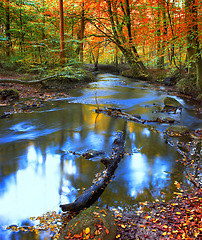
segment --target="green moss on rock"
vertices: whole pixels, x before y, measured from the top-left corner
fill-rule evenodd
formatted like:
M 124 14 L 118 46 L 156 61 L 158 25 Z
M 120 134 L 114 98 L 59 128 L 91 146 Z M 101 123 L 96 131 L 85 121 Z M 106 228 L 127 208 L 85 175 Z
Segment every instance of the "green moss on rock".
M 87 228 L 91 229 L 89 234 L 92 236 L 93 234 L 93 239 L 97 239 L 99 238 L 102 240 L 114 240 L 116 235 L 117 227 L 116 223 L 114 220 L 114 216 L 113 212 L 110 211 L 103 208 L 100 208 L 93 206 L 81 212 L 69 222 L 68 223 L 65 228 L 62 234 L 60 235 L 59 240 L 63 240 L 66 235 L 71 234 L 69 235 L 73 236 L 76 234 L 80 234 Z M 101 230 L 97 231 L 99 226 L 102 226 Z

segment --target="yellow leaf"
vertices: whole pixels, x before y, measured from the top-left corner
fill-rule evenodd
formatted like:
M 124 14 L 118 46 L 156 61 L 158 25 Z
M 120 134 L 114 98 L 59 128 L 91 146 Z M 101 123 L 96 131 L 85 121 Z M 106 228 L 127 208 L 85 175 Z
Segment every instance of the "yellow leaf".
M 115 236 L 117 237 L 115 238 L 120 238 L 122 236 L 119 234 Z
M 165 232 L 162 234 L 163 236 L 167 235 L 167 232 Z
M 162 226 L 165 228 L 168 228 L 168 226 L 166 225 Z
M 88 234 L 90 233 L 90 228 L 88 226 L 85 230 L 85 233 Z
M 182 214 L 180 212 L 176 212 L 177 216 L 178 215 Z
M 126 225 L 122 224 L 121 223 L 121 227 L 125 229 L 126 227 Z
M 95 235 L 99 235 L 100 234 L 98 230 L 96 230 L 95 233 Z

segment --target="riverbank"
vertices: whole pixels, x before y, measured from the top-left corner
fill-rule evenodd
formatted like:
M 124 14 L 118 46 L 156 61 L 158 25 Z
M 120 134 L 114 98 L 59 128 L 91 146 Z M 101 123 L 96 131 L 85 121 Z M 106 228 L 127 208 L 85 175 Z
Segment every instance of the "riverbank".
M 22 84 L 18 83 L 6 82 L 0 83 L 0 106 L 6 107 L 6 115 L 4 109 L 1 109 L 4 111 L 0 111 L 0 118 L 8 117 L 11 113 L 12 114 L 19 112 L 29 112 L 35 109 L 43 106 L 44 102 L 54 99 L 66 98 L 70 97 L 70 93 L 71 89 L 78 88 L 83 88 L 87 86 L 91 82 L 96 80 L 94 76 L 89 74 L 89 77 L 82 80 L 74 81 L 51 80 L 47 81 L 45 85 L 40 83 L 34 84 Z M 22 79 L 26 81 L 30 81 L 34 79 L 35 76 L 30 74 L 29 75 L 21 73 L 11 72 L 6 72 L 0 74 L 0 79 Z M 6 92 L 8 90 L 14 90 L 14 93 Z
M 154 240 L 161 239 L 189 239 L 198 240 L 202 239 L 202 223 L 201 219 L 202 215 L 202 190 L 199 188 L 194 188 L 192 192 L 188 193 L 185 188 L 185 190 L 178 188 L 179 192 L 176 192 L 176 197 L 172 200 L 168 202 L 161 200 L 156 199 L 153 203 L 143 202 L 139 212 L 133 211 L 120 213 L 118 216 L 118 224 L 117 239 L 124 240 L 128 239 L 129 240 L 139 239 L 143 240 L 150 239 Z
M 98 68 L 99 69 L 95 69 L 93 64 L 86 64 L 85 67 L 88 73 L 85 79 L 76 81 L 75 78 L 73 81 L 61 80 L 50 80 L 46 81 L 45 85 L 40 83 L 31 85 L 28 85 L 16 83 L 0 83 L 0 92 L 4 89 L 16 89 L 19 93 L 19 99 L 28 98 L 35 98 L 41 100 L 47 100 L 52 98 L 54 99 L 60 97 L 68 97 L 71 89 L 76 88 L 82 88 L 87 86 L 91 82 L 96 81 L 96 75 L 102 73 L 108 72 L 114 74 L 121 74 L 127 77 L 133 78 L 133 74 L 128 66 L 124 64 L 119 66 L 113 65 L 108 65 L 100 64 Z M 199 93 L 196 89 L 188 94 L 180 88 L 175 84 L 169 84 L 165 81 L 161 80 L 156 82 L 151 82 L 153 88 L 165 91 L 171 95 L 182 97 L 195 100 L 201 103 L 201 99 Z M 19 73 L 12 71 L 5 71 L 0 74 L 0 79 L 22 79 L 28 81 L 33 80 L 36 76 L 32 74 Z M 12 103 L 14 99 L 9 97 L 5 99 L 0 98 L 0 106 L 5 105 Z M 162 79 L 166 76 L 166 72 L 161 73 L 154 69 L 151 69 L 152 74 L 158 79 L 160 75 Z M 187 86 L 183 87 L 187 89 Z

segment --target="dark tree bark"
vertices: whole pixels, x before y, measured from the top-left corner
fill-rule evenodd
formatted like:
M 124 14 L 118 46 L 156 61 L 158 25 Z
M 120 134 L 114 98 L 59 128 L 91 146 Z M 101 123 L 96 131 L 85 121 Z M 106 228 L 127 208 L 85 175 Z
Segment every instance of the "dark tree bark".
M 80 55 L 80 60 L 83 64 L 83 50 L 84 46 L 83 41 L 84 37 L 85 25 L 85 15 L 84 2 L 82 2 L 82 6 L 80 7 L 82 7 L 81 14 L 81 21 L 80 19 L 81 23 L 80 36 L 80 47 L 79 51 Z
M 102 173 L 100 173 L 98 178 L 95 183 L 80 196 L 72 203 L 68 204 L 60 205 L 62 209 L 62 211 L 66 211 L 77 212 L 85 208 L 87 208 L 97 201 L 97 200 L 101 195 L 111 180 L 112 176 L 113 176 L 115 171 L 118 166 L 118 164 L 123 157 L 124 155 L 124 146 L 123 133 L 121 132 L 117 132 L 116 137 L 112 145 L 112 154 L 110 159 L 102 159 L 101 161 L 105 166 L 105 171 L 104 169 Z

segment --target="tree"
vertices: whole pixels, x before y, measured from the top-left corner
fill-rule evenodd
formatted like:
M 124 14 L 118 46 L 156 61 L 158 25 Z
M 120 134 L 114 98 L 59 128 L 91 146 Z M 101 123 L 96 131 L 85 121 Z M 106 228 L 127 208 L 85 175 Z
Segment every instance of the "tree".
M 201 58 L 202 51 L 199 40 L 198 25 L 198 10 L 199 6 L 197 2 L 197 0 L 186 0 L 185 3 L 186 20 L 187 28 L 187 59 L 189 63 L 188 69 L 189 73 L 192 73 L 196 71 L 197 75 L 197 85 L 200 90 L 202 90 L 202 56 Z
M 131 14 L 135 14 L 137 12 L 130 10 L 135 7 L 133 1 L 129 2 L 129 0 L 123 0 L 119 1 L 113 0 L 105 0 L 102 6 L 103 11 L 105 14 L 104 18 L 103 16 L 99 19 L 95 17 L 91 18 L 91 23 L 106 37 L 120 49 L 129 64 L 134 72 L 134 74 L 138 76 L 142 75 L 149 76 L 150 80 L 155 80 L 153 76 L 149 73 L 147 69 L 143 63 L 138 53 L 135 40 L 136 38 L 134 25 L 134 19 L 131 18 Z

